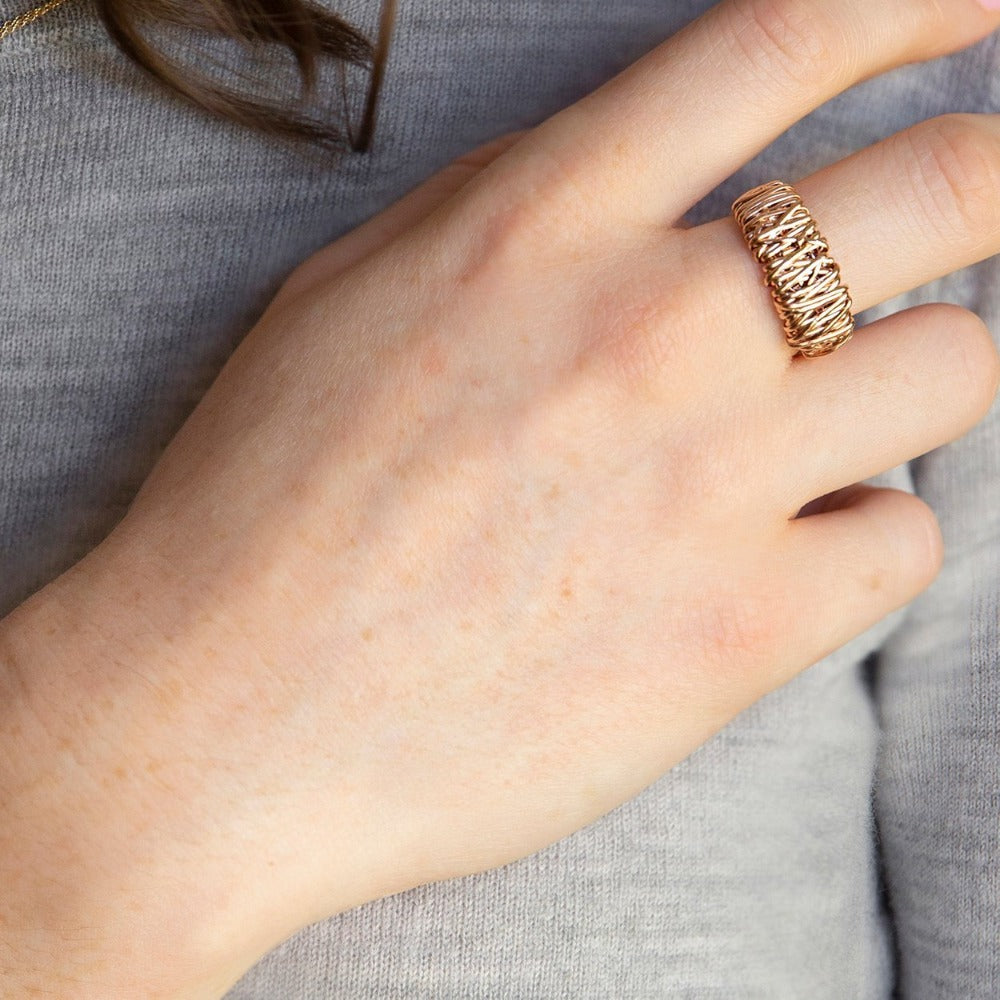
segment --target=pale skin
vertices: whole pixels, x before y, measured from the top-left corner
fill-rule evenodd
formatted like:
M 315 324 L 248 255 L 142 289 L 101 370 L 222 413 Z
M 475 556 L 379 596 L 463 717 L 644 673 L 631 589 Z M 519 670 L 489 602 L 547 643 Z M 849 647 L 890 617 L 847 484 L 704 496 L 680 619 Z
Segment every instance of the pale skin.
M 483 147 L 294 271 L 154 469 L 125 519 L 95 551 L 0 623 L 0 796 L 0 966 L 6 998 L 207 998 L 220 996 L 257 958 L 303 925 L 406 887 L 504 865 L 577 830 L 653 782 L 745 708 L 927 588 L 944 558 L 934 513 L 908 493 L 853 485 L 962 435 L 990 409 L 1000 372 L 991 336 L 977 316 L 951 305 L 927 305 L 871 324 L 835 355 L 792 360 L 758 269 L 730 218 L 689 229 L 678 221 L 691 205 L 802 116 L 861 78 L 975 43 L 1000 23 L 974 0 L 727 0 L 584 100 L 533 129 Z M 795 183 L 838 258 L 858 310 L 1000 251 L 1000 129 L 995 116 L 952 115 L 922 124 Z

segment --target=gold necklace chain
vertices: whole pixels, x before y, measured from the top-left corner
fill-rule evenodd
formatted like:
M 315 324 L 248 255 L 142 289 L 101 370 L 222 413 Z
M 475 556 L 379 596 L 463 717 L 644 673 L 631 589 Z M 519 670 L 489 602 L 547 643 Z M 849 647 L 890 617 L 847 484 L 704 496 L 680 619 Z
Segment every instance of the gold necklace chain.
M 47 2 L 23 14 L 3 22 L 0 26 L 0 40 L 48 13 L 62 4 L 66 0 L 47 0 Z

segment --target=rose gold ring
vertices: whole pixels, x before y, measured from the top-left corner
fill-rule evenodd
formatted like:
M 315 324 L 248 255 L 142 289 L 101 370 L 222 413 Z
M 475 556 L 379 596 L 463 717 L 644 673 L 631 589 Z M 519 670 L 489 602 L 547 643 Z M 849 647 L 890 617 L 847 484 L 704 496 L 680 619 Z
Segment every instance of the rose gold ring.
M 732 212 L 750 249 L 764 270 L 765 280 L 783 325 L 787 343 L 804 357 L 818 357 L 836 350 L 849 340 L 855 330 L 850 293 L 842 282 L 839 267 L 830 255 L 829 247 L 797 192 L 783 181 L 773 181 L 748 191 L 733 203 Z

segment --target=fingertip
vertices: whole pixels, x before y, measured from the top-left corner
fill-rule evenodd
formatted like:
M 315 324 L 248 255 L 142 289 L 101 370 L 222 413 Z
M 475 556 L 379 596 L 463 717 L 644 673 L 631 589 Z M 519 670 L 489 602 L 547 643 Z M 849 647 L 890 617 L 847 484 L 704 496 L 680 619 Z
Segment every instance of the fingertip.
M 914 575 L 917 580 L 922 582 L 921 591 L 931 584 L 938 576 L 943 566 L 945 551 L 943 535 L 938 518 L 932 508 L 920 498 L 906 493 L 913 511 L 912 541 L 908 541 L 912 547 L 915 565 Z

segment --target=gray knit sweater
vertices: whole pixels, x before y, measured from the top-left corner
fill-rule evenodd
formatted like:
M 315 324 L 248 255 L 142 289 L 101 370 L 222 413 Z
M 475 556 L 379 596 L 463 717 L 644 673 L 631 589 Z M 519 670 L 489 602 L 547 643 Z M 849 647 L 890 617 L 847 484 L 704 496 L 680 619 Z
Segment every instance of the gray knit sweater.
M 636 799 L 551 848 L 501 870 L 405 892 L 307 928 L 265 958 L 230 992 L 232 1000 L 439 998 L 689 998 L 793 1000 L 890 1000 L 896 981 L 905 1000 L 1000 997 L 1000 662 L 1000 407 L 963 439 L 879 479 L 923 494 L 940 516 L 947 547 L 947 566 L 927 593 L 754 707 Z M 294 265 L 384 206 L 454 156 L 503 131 L 535 123 L 593 88 L 695 16 L 706 0 L 402 0 L 373 152 L 333 162 L 204 114 L 147 79 L 105 36 L 88 0 L 69 0 L 65 6 L 0 43 L 0 612 L 8 610 L 95 545 L 122 514 L 155 459 Z M 855 88 L 806 119 L 694 209 L 693 222 L 721 215 L 738 192 L 776 175 L 791 180 L 933 113 L 1000 109 L 997 39 L 963 54 L 899 71 Z M 891 308 L 942 298 L 974 308 L 1000 333 L 1000 277 L 996 258 L 890 304 Z M 355 23 L 373 33 L 376 2 L 331 3 Z

